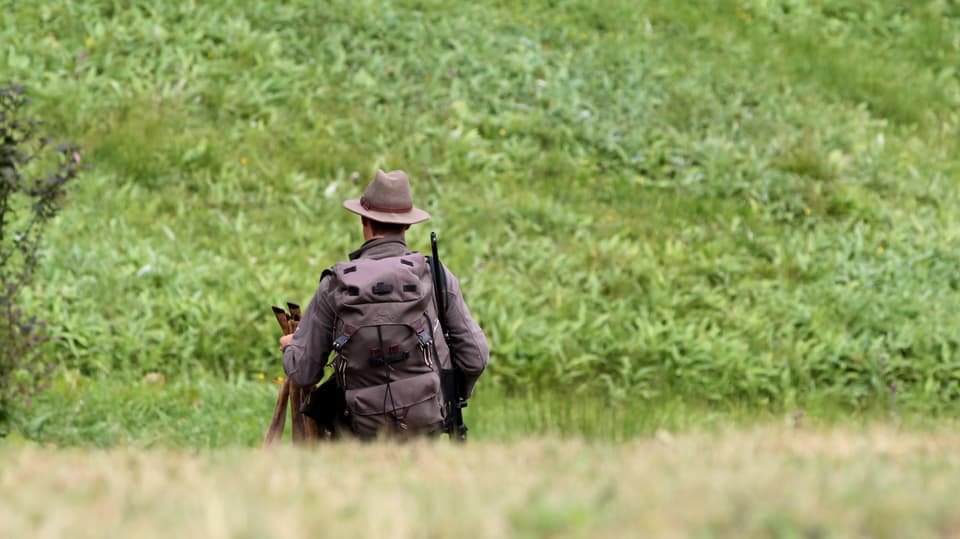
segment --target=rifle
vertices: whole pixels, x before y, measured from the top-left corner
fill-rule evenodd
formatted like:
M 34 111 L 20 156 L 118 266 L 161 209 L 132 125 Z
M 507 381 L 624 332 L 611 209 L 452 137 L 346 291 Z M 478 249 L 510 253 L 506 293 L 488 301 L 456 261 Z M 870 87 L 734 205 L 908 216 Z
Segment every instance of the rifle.
M 445 341 L 448 345 L 451 357 L 451 369 L 441 369 L 440 373 L 441 381 L 441 388 L 447 410 L 447 420 L 445 428 L 451 439 L 462 442 L 466 441 L 468 428 L 464 422 L 462 409 L 467 407 L 464 375 L 453 360 L 454 351 L 449 347 L 450 335 L 446 318 L 446 278 L 444 269 L 439 259 L 437 236 L 435 232 L 431 232 L 431 239 L 432 257 L 430 264 L 434 285 L 434 292 L 437 300 L 438 318 Z
M 292 383 L 289 378 L 285 378 L 279 391 L 272 420 L 264 437 L 263 446 L 267 447 L 277 440 L 282 436 L 285 425 L 287 404 L 289 400 L 291 414 L 292 442 L 296 444 L 315 441 L 319 439 L 319 428 L 314 420 L 304 415 L 302 409 L 313 388 L 307 387 L 302 388 Z M 271 306 L 284 335 L 288 335 L 295 332 L 301 317 L 300 306 L 294 303 L 288 302 L 289 314 L 281 307 Z

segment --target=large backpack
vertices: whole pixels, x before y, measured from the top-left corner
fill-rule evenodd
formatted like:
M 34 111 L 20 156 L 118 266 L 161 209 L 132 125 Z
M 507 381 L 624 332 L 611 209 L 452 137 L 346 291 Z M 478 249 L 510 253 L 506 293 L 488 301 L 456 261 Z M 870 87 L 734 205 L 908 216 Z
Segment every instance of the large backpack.
M 368 437 L 383 432 L 440 432 L 444 418 L 437 351 L 433 333 L 437 326 L 429 264 L 423 255 L 415 253 L 402 256 L 379 259 L 363 259 L 337 264 L 332 268 L 331 288 L 336 319 L 334 327 L 334 365 L 338 382 L 344 392 L 353 430 L 357 435 Z

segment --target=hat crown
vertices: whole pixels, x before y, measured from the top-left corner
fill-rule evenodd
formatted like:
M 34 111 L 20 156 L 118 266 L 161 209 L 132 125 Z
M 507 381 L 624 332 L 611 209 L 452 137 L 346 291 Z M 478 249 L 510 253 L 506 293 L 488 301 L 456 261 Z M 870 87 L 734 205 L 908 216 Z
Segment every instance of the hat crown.
M 407 174 L 401 170 L 386 172 L 382 170 L 377 170 L 375 177 L 365 189 L 362 197 L 345 200 L 342 206 L 349 211 L 375 221 L 386 223 L 405 224 L 410 225 L 430 219 L 429 213 L 414 206 L 412 192 Z
M 361 199 L 361 205 L 368 210 L 386 212 L 405 213 L 413 210 L 413 199 L 408 177 L 404 171 L 398 170 L 387 172 L 378 169 L 375 178 L 366 188 Z

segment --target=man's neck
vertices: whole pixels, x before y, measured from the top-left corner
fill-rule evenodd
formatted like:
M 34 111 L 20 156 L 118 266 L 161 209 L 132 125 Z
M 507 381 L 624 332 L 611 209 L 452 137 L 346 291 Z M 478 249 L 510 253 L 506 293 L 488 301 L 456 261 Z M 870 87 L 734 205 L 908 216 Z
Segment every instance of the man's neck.
M 394 235 L 382 234 L 375 234 L 364 231 L 364 238 L 367 243 L 372 240 L 385 238 L 389 236 L 397 236 L 401 240 L 405 241 L 405 235 L 403 234 Z
M 407 250 L 404 235 L 385 234 L 377 237 L 372 237 L 364 242 L 362 246 L 355 251 L 349 254 L 349 259 L 354 260 L 360 257 L 370 249 L 373 249 L 379 252 L 385 249 L 390 252 L 398 251 L 397 256 Z M 389 246 L 401 245 L 396 249 Z

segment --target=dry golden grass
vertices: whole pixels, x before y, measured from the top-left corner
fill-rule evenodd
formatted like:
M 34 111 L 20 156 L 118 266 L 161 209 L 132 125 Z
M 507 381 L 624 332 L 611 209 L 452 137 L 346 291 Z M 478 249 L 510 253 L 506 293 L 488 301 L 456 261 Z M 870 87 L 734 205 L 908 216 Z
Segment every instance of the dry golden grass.
M 618 444 L 562 440 L 529 440 L 512 444 L 476 443 L 463 447 L 440 444 L 336 444 L 305 451 L 284 447 L 272 451 L 236 450 L 195 454 L 133 450 L 91 451 L 0 447 L 0 537 L 186 537 L 452 537 L 563 536 L 750 537 L 960 537 L 960 435 L 953 432 L 903 432 L 887 426 L 862 430 L 814 430 L 765 427 L 719 433 L 675 436 L 662 432 L 653 438 Z

